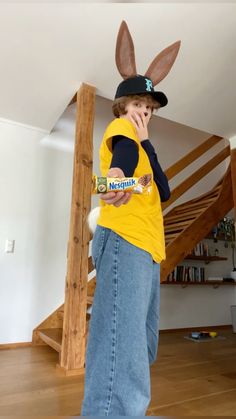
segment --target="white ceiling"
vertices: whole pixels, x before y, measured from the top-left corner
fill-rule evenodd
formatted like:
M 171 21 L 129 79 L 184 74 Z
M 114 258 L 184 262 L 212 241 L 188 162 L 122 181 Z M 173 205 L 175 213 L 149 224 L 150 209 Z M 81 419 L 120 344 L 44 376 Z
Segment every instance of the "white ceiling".
M 83 81 L 96 86 L 99 95 L 112 99 L 116 88 L 121 79 L 115 65 L 114 53 L 117 33 L 120 24 L 123 19 L 127 21 L 135 45 L 137 69 L 140 74 L 144 73 L 153 57 L 164 48 L 178 39 L 182 41 L 180 52 L 171 72 L 156 88 L 165 92 L 170 100 L 168 106 L 160 111 L 160 116 L 207 132 L 229 137 L 236 134 L 236 118 L 235 114 L 236 92 L 236 2 L 204 2 L 200 1 L 192 3 L 185 2 L 127 3 L 115 3 L 37 2 L 0 3 L 0 55 L 1 59 L 0 74 L 0 118 L 8 119 L 50 131 Z

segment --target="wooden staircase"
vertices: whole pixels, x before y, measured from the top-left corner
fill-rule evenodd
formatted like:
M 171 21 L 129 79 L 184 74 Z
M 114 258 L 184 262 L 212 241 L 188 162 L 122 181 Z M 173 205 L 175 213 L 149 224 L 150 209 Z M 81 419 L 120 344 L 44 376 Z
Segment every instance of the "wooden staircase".
M 88 248 L 90 237 L 87 224 L 87 216 L 90 210 L 91 192 L 91 184 L 87 180 L 92 178 L 92 134 L 95 92 L 90 86 L 84 84 L 71 103 L 77 100 L 77 120 L 71 213 L 67 261 L 67 272 L 65 292 L 65 303 L 57 309 L 33 331 L 33 344 L 37 345 L 48 344 L 59 353 L 59 360 L 58 367 L 67 375 L 72 375 L 84 373 L 84 367 L 86 347 L 90 316 L 89 310 L 92 306 L 96 283 L 95 271 L 90 256 L 88 259 Z M 236 189 L 232 182 L 232 177 L 236 185 L 236 154 L 231 152 L 231 161 L 228 169 L 223 177 L 212 190 L 196 198 L 173 207 L 164 217 L 166 248 L 166 260 L 161 263 L 161 282 L 165 281 L 176 265 L 188 255 L 198 242 L 204 238 L 210 231 L 236 204 Z M 164 211 L 193 186 L 230 155 L 230 146 L 225 146 L 220 152 L 171 191 L 171 198 L 161 206 Z M 212 136 L 165 171 L 169 181 L 212 147 L 223 139 L 216 136 Z M 88 274 L 93 277 L 88 283 Z M 84 184 L 82 190 L 77 187 Z
M 41 345 L 45 344 L 50 346 L 59 353 L 59 366 L 62 347 L 63 326 L 64 314 L 64 304 L 57 309 L 33 331 L 33 341 L 34 345 Z M 87 338 L 89 325 L 90 315 L 90 310 L 92 306 L 93 302 L 94 294 L 96 286 L 96 273 L 93 266 L 91 257 L 89 257 L 88 262 L 88 275 L 90 275 L 90 279 L 88 283 L 87 290 L 87 302 L 86 325 L 86 333 L 85 340 L 87 344 Z M 81 374 L 83 371 L 81 369 Z M 78 374 L 78 371 L 75 373 Z
M 187 256 L 199 241 L 203 239 L 210 231 L 224 216 L 233 206 L 231 174 L 229 169 L 225 175 L 221 182 L 209 192 L 197 198 L 177 206 L 170 211 L 164 218 L 166 249 L 167 259 L 161 263 L 161 282 L 164 282 L 169 273 L 175 268 L 175 266 Z M 59 364 L 62 345 L 63 324 L 64 312 L 64 303 L 34 330 L 33 338 L 34 344 L 40 344 L 44 343 L 50 346 L 59 353 Z M 93 303 L 93 299 L 96 286 L 96 280 L 95 271 L 90 257 L 88 261 L 89 270 L 87 274 L 93 273 L 93 278 L 88 282 L 87 293 L 87 310 L 90 309 Z M 89 326 L 90 314 L 87 311 L 86 318 L 86 342 Z M 84 373 L 83 368 L 80 373 Z M 68 371 L 67 375 L 71 374 Z
M 166 260 L 161 263 L 161 282 L 163 282 L 179 262 L 180 262 L 188 255 L 198 242 L 205 238 L 211 230 L 234 206 L 232 191 L 231 171 L 229 167 L 222 181 L 215 186 L 211 191 L 197 198 L 184 203 L 172 209 L 164 218 L 166 249 Z

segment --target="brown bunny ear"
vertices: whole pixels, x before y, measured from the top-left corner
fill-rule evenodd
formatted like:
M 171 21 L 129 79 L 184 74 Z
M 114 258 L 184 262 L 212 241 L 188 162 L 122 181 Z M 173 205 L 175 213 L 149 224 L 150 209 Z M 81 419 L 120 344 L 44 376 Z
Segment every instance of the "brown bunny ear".
M 116 54 L 115 56 L 116 60 L 116 64 L 119 72 L 124 79 L 135 76 L 137 74 L 136 69 L 135 58 L 134 45 L 127 25 L 125 21 L 122 21 L 118 34 L 117 38 L 116 47 Z
M 168 47 L 159 53 L 152 62 L 149 67 L 145 74 L 145 76 L 151 79 L 153 83 L 154 86 L 159 83 L 162 79 L 164 79 L 169 72 L 173 65 L 177 56 L 180 47 L 181 41 L 178 41 Z

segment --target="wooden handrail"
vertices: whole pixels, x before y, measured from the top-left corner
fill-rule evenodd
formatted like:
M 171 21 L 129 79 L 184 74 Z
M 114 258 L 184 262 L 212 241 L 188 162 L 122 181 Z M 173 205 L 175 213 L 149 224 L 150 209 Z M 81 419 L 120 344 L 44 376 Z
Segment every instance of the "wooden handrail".
M 163 210 L 169 206 L 175 201 L 189 189 L 200 180 L 216 167 L 217 165 L 230 155 L 230 147 L 228 146 L 223 149 L 223 150 L 210 160 L 204 165 L 195 172 L 188 178 L 175 188 L 174 189 L 171 193 L 171 195 L 170 199 L 162 204 L 162 208 Z
M 217 136 L 214 135 L 207 139 L 207 140 L 178 161 L 165 171 L 165 173 L 169 181 L 171 179 L 179 173 L 185 168 L 202 155 L 216 144 L 224 138 Z

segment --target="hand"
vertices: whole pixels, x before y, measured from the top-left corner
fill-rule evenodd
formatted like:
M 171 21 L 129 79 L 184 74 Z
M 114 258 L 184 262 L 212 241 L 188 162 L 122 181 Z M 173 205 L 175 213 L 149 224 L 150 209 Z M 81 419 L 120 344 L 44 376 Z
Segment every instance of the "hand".
M 143 112 L 142 111 L 140 115 L 138 112 L 133 112 L 135 113 L 130 114 L 130 117 L 131 121 L 135 127 L 137 132 L 137 134 L 141 142 L 149 138 L 147 124 L 145 116 Z
M 122 205 L 123 204 L 127 204 L 131 198 L 132 195 L 131 192 L 126 192 L 120 191 L 122 192 L 109 192 L 100 194 L 100 198 L 106 202 L 106 204 L 110 204 L 115 206 L 118 207 Z M 107 174 L 107 177 L 115 177 L 120 178 L 125 177 L 124 172 L 119 168 L 110 168 Z

